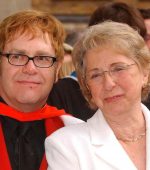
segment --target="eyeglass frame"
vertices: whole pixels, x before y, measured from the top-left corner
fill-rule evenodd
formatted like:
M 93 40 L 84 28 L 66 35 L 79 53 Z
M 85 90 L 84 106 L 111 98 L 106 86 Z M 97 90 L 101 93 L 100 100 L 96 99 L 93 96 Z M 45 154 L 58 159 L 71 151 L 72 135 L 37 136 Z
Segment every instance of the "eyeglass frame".
M 30 60 L 32 60 L 35 66 L 41 68 L 47 68 L 52 67 L 57 60 L 57 58 L 52 56 L 40 55 L 35 56 L 31 57 L 25 54 L 10 53 L 1 53 L 0 51 L 0 56 L 5 56 L 8 60 L 9 64 L 16 66 L 23 66 L 27 65 Z M 48 57 L 52 59 L 52 64 L 51 65 L 46 67 L 40 66 L 35 63 L 35 58 L 37 58 L 38 57 Z M 10 59 L 10 55 L 26 56 L 28 59 L 26 63 L 21 65 L 19 63 L 19 65 L 11 63 Z
M 112 73 L 113 71 L 114 73 L 115 69 L 113 70 L 109 69 L 109 70 L 102 71 L 99 76 L 104 77 L 106 72 L 107 73 L 110 74 L 108 75 L 112 77 Z M 129 68 L 131 68 L 129 67 L 137 64 L 135 63 L 130 63 L 132 64 L 127 64 L 123 65 L 126 67 L 121 69 L 123 70 L 120 70 L 120 71 L 127 70 Z M 88 76 L 85 76 L 85 80 L 87 80 L 88 82 L 87 77 Z M 118 69 L 118 71 L 116 70 L 116 72 L 120 72 L 119 71 Z M 91 80 L 92 79 L 89 80 L 90 82 Z M 118 65 L 118 67 L 119 67 L 119 66 Z

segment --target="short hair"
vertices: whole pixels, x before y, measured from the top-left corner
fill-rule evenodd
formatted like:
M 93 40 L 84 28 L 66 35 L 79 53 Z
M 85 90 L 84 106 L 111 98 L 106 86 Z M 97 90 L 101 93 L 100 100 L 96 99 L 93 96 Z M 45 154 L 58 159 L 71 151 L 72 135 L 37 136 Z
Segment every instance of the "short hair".
M 92 101 L 92 97 L 86 83 L 86 78 L 85 74 L 86 70 L 86 66 L 84 62 L 84 58 L 89 50 L 96 48 L 105 49 L 112 49 L 117 52 L 123 54 L 128 57 L 132 59 L 136 62 L 140 69 L 150 69 L 150 55 L 149 50 L 144 40 L 139 34 L 139 33 L 128 25 L 126 24 L 109 21 L 105 21 L 105 22 L 92 26 L 86 29 L 79 41 L 78 41 L 74 47 L 73 52 L 73 59 L 77 74 L 80 86 L 83 93 L 83 94 L 89 103 L 91 107 L 95 107 L 94 103 Z M 144 87 L 146 88 L 142 90 L 142 99 L 144 99 L 148 96 L 149 88 Z M 149 82 L 150 84 L 150 78 L 149 80 L 148 84 Z
M 33 38 L 42 34 L 43 38 L 45 38 L 45 33 L 47 33 L 52 43 L 52 45 L 55 51 L 56 57 L 59 59 L 57 60 L 62 60 L 64 55 L 63 43 L 65 38 L 65 32 L 63 26 L 60 21 L 59 22 L 56 18 L 49 14 L 45 12 L 33 10 L 23 10 L 25 11 L 20 11 L 9 16 L 3 20 L 0 24 L 0 52 L 2 52 L 6 43 L 11 41 L 15 39 L 15 36 L 18 36 L 24 34 L 24 33 L 27 34 L 31 35 L 31 38 Z
M 146 9 L 139 9 L 139 10 L 141 14 L 144 19 L 150 19 L 150 8 Z
M 136 8 L 131 5 L 121 2 L 106 2 L 98 7 L 92 14 L 89 21 L 89 26 L 97 24 L 107 20 L 111 20 L 116 22 L 125 23 L 132 27 L 133 28 L 139 31 L 140 35 L 144 38 L 146 35 L 146 28 L 144 22 L 144 20 L 141 15 L 137 8 Z

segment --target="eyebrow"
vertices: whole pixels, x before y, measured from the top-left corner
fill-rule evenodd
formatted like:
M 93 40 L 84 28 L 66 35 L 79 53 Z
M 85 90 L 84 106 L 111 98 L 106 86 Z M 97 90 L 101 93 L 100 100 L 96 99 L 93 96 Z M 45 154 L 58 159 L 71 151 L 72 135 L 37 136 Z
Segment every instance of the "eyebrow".
M 9 53 L 19 53 L 23 54 L 25 52 L 22 50 L 14 49 L 14 48 L 6 51 Z
M 8 51 L 10 53 L 22 54 L 27 55 L 27 51 L 23 49 L 19 49 L 15 48 Z M 47 53 L 49 52 L 39 50 L 38 52 L 37 50 L 34 56 L 42 55 L 45 56 L 55 56 L 55 53 L 54 55 Z

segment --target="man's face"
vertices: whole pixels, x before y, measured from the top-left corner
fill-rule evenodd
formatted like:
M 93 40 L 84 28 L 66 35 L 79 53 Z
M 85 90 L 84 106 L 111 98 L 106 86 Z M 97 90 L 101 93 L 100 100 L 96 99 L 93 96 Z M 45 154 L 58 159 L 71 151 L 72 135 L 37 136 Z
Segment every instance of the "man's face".
M 146 42 L 150 50 L 150 19 L 146 19 L 144 20 L 147 32 L 147 35 Z
M 45 103 L 47 99 L 47 97 L 52 87 L 55 80 L 55 77 L 57 69 L 58 64 L 56 61 L 51 67 L 47 68 L 40 68 L 35 66 L 32 60 L 29 61 L 26 65 L 22 66 L 15 66 L 10 64 L 5 56 L 1 56 L 0 75 L 0 92 L 1 96 L 5 101 L 7 104 L 20 111 L 27 112 L 35 111 L 36 110 L 41 108 Z M 13 41 L 6 43 L 4 48 L 3 53 L 6 53 L 25 54 L 31 57 L 38 56 L 46 55 L 47 56 L 55 56 L 55 52 L 52 46 L 51 41 L 48 37 L 48 35 L 45 35 L 46 39 L 43 39 L 43 36 L 36 37 L 32 39 L 26 34 L 22 34 L 24 35 L 18 36 L 17 36 Z

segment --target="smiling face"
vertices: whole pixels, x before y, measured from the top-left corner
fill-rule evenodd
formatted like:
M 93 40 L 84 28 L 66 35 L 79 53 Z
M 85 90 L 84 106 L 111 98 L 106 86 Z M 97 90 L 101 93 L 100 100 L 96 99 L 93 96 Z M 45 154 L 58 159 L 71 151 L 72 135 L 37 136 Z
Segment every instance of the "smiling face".
M 140 106 L 141 98 L 141 91 L 142 87 L 147 81 L 147 73 L 143 73 L 135 63 L 132 59 L 124 55 L 118 53 L 113 50 L 95 48 L 87 52 L 86 56 L 85 57 L 86 73 L 86 77 L 87 85 L 91 93 L 92 97 L 92 99 L 97 106 L 102 110 L 104 114 L 108 114 L 113 113 L 117 114 L 121 113 L 126 112 L 131 109 L 136 107 L 136 108 Z M 111 76 L 108 72 L 104 72 L 104 74 L 100 74 L 104 71 L 109 71 L 107 70 L 111 70 L 112 74 Z
M 6 103 L 16 109 L 21 111 L 28 112 L 34 111 L 42 107 L 45 103 L 48 95 L 52 87 L 55 80 L 55 75 L 57 70 L 57 66 L 58 64 L 56 61 L 53 66 L 48 68 L 40 68 L 35 66 L 32 60 L 31 60 L 24 66 L 15 66 L 10 64 L 5 56 L 1 56 L 0 73 L 0 90 L 1 96 L 5 101 Z M 55 52 L 51 44 L 51 42 L 47 35 L 45 35 L 45 40 L 42 36 L 36 37 L 32 39 L 29 35 L 25 34 L 22 35 L 17 37 L 12 41 L 7 43 L 4 48 L 3 53 L 14 53 L 25 54 L 31 57 L 37 56 L 40 55 L 55 56 Z

